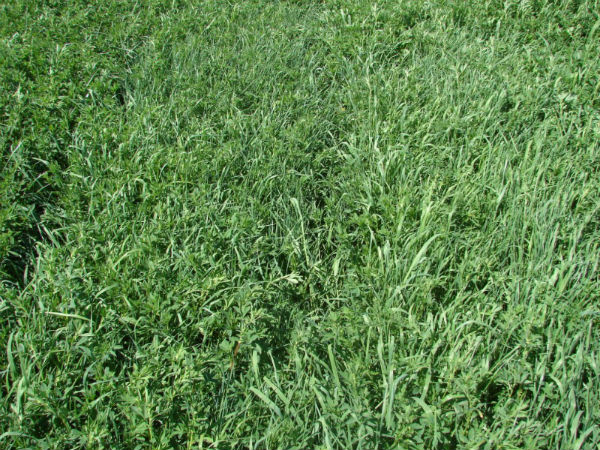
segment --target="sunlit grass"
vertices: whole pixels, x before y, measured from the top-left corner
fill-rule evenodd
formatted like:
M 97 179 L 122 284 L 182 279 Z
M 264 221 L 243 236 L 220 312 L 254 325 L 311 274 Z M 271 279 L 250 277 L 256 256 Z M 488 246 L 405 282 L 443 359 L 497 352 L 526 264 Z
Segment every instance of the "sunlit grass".
M 598 1 L 334 1 L 66 2 L 20 0 L 0 5 L 0 342 L 0 446 L 12 448 L 594 448 L 600 444 L 600 279 L 600 74 Z

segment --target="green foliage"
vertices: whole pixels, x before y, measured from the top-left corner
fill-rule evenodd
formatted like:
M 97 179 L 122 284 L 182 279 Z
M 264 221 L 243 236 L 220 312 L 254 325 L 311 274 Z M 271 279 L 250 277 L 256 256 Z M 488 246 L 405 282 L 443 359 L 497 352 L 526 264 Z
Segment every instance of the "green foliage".
M 338 1 L 70 2 L 21 0 L 0 4 L 0 444 L 6 448 L 591 448 L 600 446 L 600 176 L 599 1 Z

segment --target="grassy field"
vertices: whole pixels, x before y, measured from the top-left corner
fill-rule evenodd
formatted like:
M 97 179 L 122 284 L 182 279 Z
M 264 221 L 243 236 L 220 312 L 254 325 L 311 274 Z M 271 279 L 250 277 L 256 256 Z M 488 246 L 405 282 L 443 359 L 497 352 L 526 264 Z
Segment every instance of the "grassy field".
M 600 4 L 599 0 L 261 1 L 103 1 L 16 0 L 0 2 L 0 447 L 5 448 L 440 448 L 598 448 L 600 442 Z

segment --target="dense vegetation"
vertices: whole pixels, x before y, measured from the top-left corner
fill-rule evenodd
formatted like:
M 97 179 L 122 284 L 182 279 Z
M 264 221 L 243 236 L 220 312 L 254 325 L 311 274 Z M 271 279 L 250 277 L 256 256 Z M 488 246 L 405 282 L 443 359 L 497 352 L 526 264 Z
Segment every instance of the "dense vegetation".
M 600 5 L 597 0 L 286 1 L 105 1 L 13 0 L 0 3 L 0 447 L 5 448 L 598 448 L 600 440 Z

